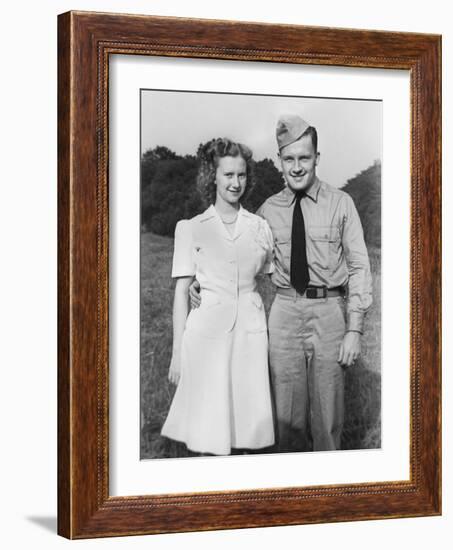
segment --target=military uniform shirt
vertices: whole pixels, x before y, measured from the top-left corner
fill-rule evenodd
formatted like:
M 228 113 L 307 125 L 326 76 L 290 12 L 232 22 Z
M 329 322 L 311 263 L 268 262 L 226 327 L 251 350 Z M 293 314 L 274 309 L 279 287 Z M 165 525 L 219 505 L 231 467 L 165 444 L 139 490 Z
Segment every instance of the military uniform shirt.
M 364 315 L 372 303 L 372 287 L 369 260 L 359 216 L 352 199 L 348 194 L 323 182 L 316 178 L 305 197 L 300 202 L 305 223 L 307 256 L 311 286 L 325 286 L 329 289 L 341 286 L 347 287 L 347 330 L 363 332 Z M 273 283 L 279 288 L 290 288 L 291 229 L 294 204 L 294 193 L 286 186 L 282 191 L 268 198 L 256 212 L 268 222 L 274 238 L 275 245 Z

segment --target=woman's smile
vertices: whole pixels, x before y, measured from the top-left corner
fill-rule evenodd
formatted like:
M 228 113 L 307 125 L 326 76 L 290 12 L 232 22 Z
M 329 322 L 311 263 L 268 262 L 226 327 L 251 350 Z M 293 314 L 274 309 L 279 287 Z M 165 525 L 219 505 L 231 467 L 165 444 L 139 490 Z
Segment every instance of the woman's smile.
M 239 200 L 244 193 L 246 186 L 246 162 L 242 157 L 238 156 L 235 157 L 227 156 L 219 159 L 216 174 L 216 185 L 217 189 L 216 194 L 216 202 L 220 200 L 227 203 L 233 203 L 237 204 Z

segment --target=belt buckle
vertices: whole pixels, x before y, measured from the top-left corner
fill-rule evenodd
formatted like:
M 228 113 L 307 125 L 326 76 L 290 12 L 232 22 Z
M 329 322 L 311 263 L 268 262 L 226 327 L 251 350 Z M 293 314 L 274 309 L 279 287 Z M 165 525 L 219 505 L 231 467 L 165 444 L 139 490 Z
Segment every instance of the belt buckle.
M 308 287 L 306 290 L 306 297 L 310 299 L 325 298 L 327 297 L 327 287 L 325 286 L 323 287 Z

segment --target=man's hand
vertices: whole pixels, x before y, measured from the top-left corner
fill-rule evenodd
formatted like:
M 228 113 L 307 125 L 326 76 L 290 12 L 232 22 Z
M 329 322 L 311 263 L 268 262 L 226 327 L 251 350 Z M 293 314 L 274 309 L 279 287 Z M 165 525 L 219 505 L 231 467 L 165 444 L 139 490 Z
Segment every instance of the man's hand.
M 192 283 L 189 288 L 189 293 L 190 305 L 192 309 L 198 308 L 201 305 L 200 286 L 199 282 L 195 279 Z
M 361 335 L 359 332 L 354 332 L 346 332 L 342 344 L 341 344 L 338 358 L 338 362 L 343 366 L 349 366 L 353 365 L 359 356 L 361 351 L 361 343 L 360 339 Z

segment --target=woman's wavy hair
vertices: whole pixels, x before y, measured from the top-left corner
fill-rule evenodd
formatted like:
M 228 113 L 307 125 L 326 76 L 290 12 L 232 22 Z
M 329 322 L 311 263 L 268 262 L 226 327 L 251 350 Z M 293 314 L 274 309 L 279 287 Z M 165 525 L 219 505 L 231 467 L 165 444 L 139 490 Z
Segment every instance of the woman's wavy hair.
M 248 147 L 243 144 L 235 142 L 227 138 L 215 138 L 200 146 L 198 150 L 198 163 L 197 186 L 200 195 L 206 206 L 214 204 L 216 196 L 216 183 L 215 185 L 216 173 L 219 159 L 228 156 L 234 157 L 241 156 L 246 162 L 246 185 L 244 193 L 240 200 L 243 201 L 254 185 L 252 152 Z

